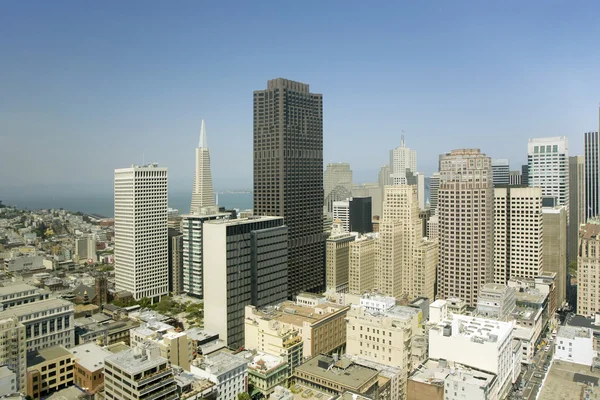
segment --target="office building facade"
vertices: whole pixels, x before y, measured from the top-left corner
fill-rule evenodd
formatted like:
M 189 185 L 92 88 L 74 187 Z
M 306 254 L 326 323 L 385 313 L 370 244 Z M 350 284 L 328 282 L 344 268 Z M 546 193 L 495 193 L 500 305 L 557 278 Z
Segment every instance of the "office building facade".
M 492 164 L 491 162 L 492 170 L 493 182 L 494 186 L 501 185 L 508 185 L 510 182 L 510 165 L 508 159 L 492 159 Z
M 375 276 L 376 272 L 379 268 L 380 257 L 379 250 L 379 234 L 372 234 L 358 237 L 355 241 L 351 242 L 349 251 L 350 255 L 349 266 L 349 293 L 360 295 L 367 291 L 375 288 Z
M 430 178 L 429 183 L 430 192 L 429 193 L 429 200 L 431 215 L 437 215 L 438 198 L 438 194 L 440 181 L 440 176 L 439 172 L 435 172 Z
M 585 216 L 586 215 L 585 200 L 586 187 L 585 182 L 585 169 L 584 156 L 571 156 L 569 159 L 569 209 L 567 247 L 567 256 L 568 262 L 577 261 L 578 235 L 580 224 L 585 224 L 587 220 Z
M 584 135 L 584 161 L 585 175 L 584 179 L 585 185 L 585 219 L 593 218 L 599 215 L 600 211 L 600 194 L 599 171 L 600 157 L 599 132 L 586 132 Z
M 577 315 L 592 316 L 600 312 L 600 280 L 597 278 L 600 277 L 600 225 L 598 219 L 594 219 L 581 227 L 578 237 L 579 241 L 577 271 L 577 278 L 578 282 L 577 293 Z
M 528 186 L 542 188 L 542 197 L 551 197 L 557 199 L 555 204 L 569 206 L 568 139 L 564 137 L 530 138 L 528 144 Z
M 331 217 L 333 210 L 333 202 L 347 199 L 351 197 L 352 193 L 352 171 L 349 163 L 328 163 L 324 173 L 324 195 L 325 201 L 323 213 Z
M 348 292 L 349 278 L 350 250 L 351 243 L 355 240 L 355 236 L 345 232 L 340 223 L 334 222 L 330 236 L 326 239 L 326 290 L 340 293 L 344 293 Z
M 349 230 L 352 232 L 357 232 L 361 234 L 372 232 L 372 197 L 352 197 L 350 200 L 350 223 Z
M 544 230 L 543 235 L 543 268 L 545 272 L 552 272 L 556 273 L 556 280 L 557 294 L 556 299 L 558 307 L 565 301 L 566 295 L 567 279 L 566 275 L 567 271 L 567 211 L 565 206 L 557 206 L 555 207 L 545 207 L 542 209 Z
M 334 223 L 339 222 L 344 232 L 350 232 L 350 202 L 347 198 L 347 200 L 333 202 L 333 219 Z
M 407 175 L 412 174 L 413 175 L 417 173 L 417 155 L 415 150 L 408 148 L 405 145 L 404 135 L 401 136 L 401 146 L 390 151 L 391 182 L 392 185 L 405 185 L 409 184 Z

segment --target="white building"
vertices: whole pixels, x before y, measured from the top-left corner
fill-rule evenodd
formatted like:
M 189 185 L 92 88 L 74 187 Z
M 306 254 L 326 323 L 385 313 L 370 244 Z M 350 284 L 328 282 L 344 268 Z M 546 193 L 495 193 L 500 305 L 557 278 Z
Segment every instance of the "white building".
M 114 222 L 115 244 L 115 289 L 129 291 L 136 300 L 146 297 L 155 302 L 159 301 L 160 297 L 168 294 L 168 187 L 167 168 L 159 168 L 156 163 L 145 166 L 134 165 L 130 168 L 116 169 L 114 179 L 114 203 L 115 215 Z
M 432 215 L 427 222 L 427 235 L 428 239 L 432 240 L 440 238 L 439 237 L 439 216 L 437 215 Z
M 413 174 L 417 174 L 417 157 L 416 150 L 413 150 L 405 146 L 404 135 L 401 136 L 401 146 L 390 151 L 391 180 L 393 185 L 407 185 L 407 171 Z
M 562 205 L 569 206 L 569 178 L 568 141 L 567 137 L 530 138 L 528 144 L 528 172 L 529 174 L 528 187 L 541 187 L 543 197 L 552 197 L 556 199 L 558 205 Z
M 247 392 L 248 372 L 248 363 L 243 359 L 234 355 L 224 352 L 217 352 L 197 360 L 191 367 L 191 373 L 196 376 L 209 380 L 217 385 L 218 396 L 217 400 L 237 400 L 240 393 Z
M 350 226 L 350 204 L 349 200 L 345 200 L 341 201 L 333 201 L 333 221 L 335 222 L 339 220 L 344 232 L 349 232 Z
M 558 330 L 555 342 L 555 346 L 554 359 L 559 360 L 566 361 L 587 366 L 591 366 L 597 354 L 594 350 L 594 341 L 592 329 L 587 328 L 568 326 L 561 326 Z
M 438 193 L 440 182 L 440 172 L 435 172 L 430 178 L 429 182 L 430 194 L 429 200 L 430 208 L 432 216 L 437 215 Z
M 332 217 L 333 207 L 333 201 L 342 201 L 352 196 L 352 182 L 353 174 L 349 163 L 328 163 L 324 173 L 324 212 L 327 216 Z
M 194 183 L 192 193 L 192 199 L 191 203 L 190 214 L 212 214 L 218 211 L 218 207 L 215 203 L 215 199 L 212 182 L 212 178 L 210 166 L 210 153 L 207 144 L 205 125 L 204 119 L 201 123 L 201 131 L 199 145 L 196 149 L 195 160 L 195 166 Z
M 509 178 L 510 170 L 510 165 L 508 159 L 492 159 L 491 165 L 493 178 L 493 182 L 494 186 L 499 185 L 508 185 L 510 182 L 510 176 Z
M 367 293 L 362 295 L 360 299 L 360 306 L 364 308 L 369 311 L 375 311 L 383 312 L 390 309 L 396 305 L 396 298 L 375 293 Z
M 75 240 L 75 255 L 77 256 L 80 263 L 89 262 L 87 261 L 95 262 L 97 261 L 96 250 L 96 241 L 92 235 L 83 235 Z
M 17 377 L 15 373 L 8 368 L 8 366 L 2 366 L 0 369 L 0 397 L 6 396 L 12 394 L 17 393 Z

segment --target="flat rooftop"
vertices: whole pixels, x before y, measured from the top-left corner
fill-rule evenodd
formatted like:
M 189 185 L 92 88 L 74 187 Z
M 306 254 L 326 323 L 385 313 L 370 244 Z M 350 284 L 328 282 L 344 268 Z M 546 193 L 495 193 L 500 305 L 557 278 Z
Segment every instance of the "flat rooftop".
M 39 312 L 52 310 L 63 307 L 68 307 L 72 312 L 74 309 L 74 304 L 66 300 L 60 299 L 49 299 L 47 300 L 38 301 L 22 305 L 12 307 L 4 311 L 0 312 L 0 319 L 13 316 L 18 318 L 35 313 Z
M 296 373 L 301 372 L 331 382 L 335 382 L 344 388 L 359 388 L 369 381 L 378 376 L 378 371 L 374 369 L 356 364 L 347 359 L 340 360 L 334 363 L 331 357 L 323 355 L 319 355 L 310 359 L 296 368 Z M 328 364 L 333 363 L 330 368 L 323 368 L 319 366 L 319 362 Z
M 1 367 L 0 368 L 0 378 L 4 378 L 12 375 L 14 372 L 10 370 L 11 369 L 7 366 L 3 366 Z
M 574 315 L 571 319 L 567 319 L 567 323 L 566 321 L 567 326 L 579 327 L 583 327 L 591 329 L 595 331 L 600 331 L 600 325 L 596 325 L 595 322 L 595 318 L 587 318 L 584 316 L 578 315 Z
M 462 381 L 472 385 L 478 386 L 483 388 L 491 386 L 496 378 L 495 374 L 471 368 L 454 362 L 429 359 L 410 375 L 408 379 L 419 382 L 443 387 L 445 380 L 456 381 Z
M 202 341 L 207 340 L 213 338 L 218 338 L 218 334 L 217 334 L 213 332 L 207 331 L 197 327 L 194 327 L 189 329 L 185 331 L 190 339 L 198 341 Z
M 494 283 L 488 283 L 484 285 L 483 285 L 480 290 L 482 292 L 490 292 L 498 294 L 502 294 L 507 291 L 509 287 L 505 285 L 502 285 Z
M 247 365 L 247 361 L 238 356 L 221 351 L 206 356 L 195 365 L 199 368 L 218 376 L 229 372 L 243 365 Z
M 68 349 L 74 356 L 76 362 L 88 371 L 94 372 L 104 368 L 104 359 L 112 355 L 113 353 L 93 343 L 87 343 Z
M 262 318 L 265 320 L 276 320 L 282 323 L 297 326 L 303 326 L 304 322 L 314 324 L 330 316 L 334 313 L 344 309 L 349 309 L 349 307 L 334 303 L 325 302 L 314 307 L 301 306 L 292 301 L 285 301 L 275 306 L 268 306 L 255 310 L 254 317 Z
M 263 221 L 279 220 L 279 219 L 283 220 L 283 217 L 271 216 L 253 216 L 248 218 L 229 220 L 231 219 L 217 219 L 206 221 L 205 224 L 216 225 L 223 225 L 230 226 L 241 225 L 258 222 Z
M 109 356 L 105 358 L 105 363 L 109 362 L 113 365 L 121 369 L 130 374 L 136 374 L 164 364 L 168 364 L 168 360 L 160 356 L 150 356 L 144 352 L 140 355 L 136 353 L 134 349 L 129 349 Z
M 248 368 L 256 371 L 262 374 L 265 374 L 274 369 L 287 364 L 287 362 L 283 359 L 281 357 L 275 356 L 258 351 L 256 355 L 247 355 L 246 360 L 249 360 Z
M 600 382 L 600 372 L 596 369 L 591 373 L 590 367 L 564 361 L 553 361 L 540 392 L 539 400 L 560 400 L 583 399 L 582 395 L 585 389 L 593 384 L 593 389 L 596 396 L 600 395 L 598 385 Z
M 591 329 L 587 328 L 578 327 L 570 326 L 562 326 L 558 328 L 557 337 L 566 339 L 585 338 L 592 338 L 592 333 Z
M 33 351 L 27 353 L 27 367 L 31 367 L 39 364 L 44 362 L 54 360 L 66 356 L 70 356 L 73 354 L 62 346 L 55 346 L 47 348 Z
M 451 335 L 454 337 L 459 336 L 470 338 L 470 341 L 482 343 L 502 343 L 513 330 L 513 323 L 462 315 L 454 314 L 451 320 L 442 321 L 432 328 L 443 332 L 444 327 L 450 325 L 452 329 Z
M 14 285 L 0 287 L 0 297 L 3 296 L 31 291 L 38 291 L 42 290 L 38 288 L 37 287 L 25 284 L 12 284 Z

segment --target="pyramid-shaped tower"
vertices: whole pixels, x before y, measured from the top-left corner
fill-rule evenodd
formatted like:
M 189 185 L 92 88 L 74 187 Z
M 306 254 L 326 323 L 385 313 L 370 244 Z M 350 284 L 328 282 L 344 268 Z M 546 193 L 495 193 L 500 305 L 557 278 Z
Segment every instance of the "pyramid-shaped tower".
M 210 154 L 207 144 L 205 126 L 204 120 L 202 120 L 199 146 L 196 150 L 194 183 L 193 188 L 190 214 L 204 214 L 217 211 L 215 202 L 210 165 Z

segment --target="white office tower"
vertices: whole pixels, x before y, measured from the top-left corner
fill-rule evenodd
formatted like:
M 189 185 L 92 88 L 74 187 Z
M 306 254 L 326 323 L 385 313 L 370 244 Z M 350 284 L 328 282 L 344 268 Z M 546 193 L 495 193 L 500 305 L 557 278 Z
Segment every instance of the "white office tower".
M 130 168 L 116 169 L 114 179 L 114 221 L 115 243 L 115 275 L 116 289 L 129 291 L 136 300 L 146 297 L 158 302 L 161 296 L 168 294 L 168 185 L 167 168 L 160 168 L 157 163 L 144 166 L 134 165 Z
M 556 199 L 557 205 L 562 205 L 569 206 L 569 174 L 568 139 L 564 137 L 530 138 L 528 144 L 528 187 L 541 187 L 543 197 L 552 197 Z
M 202 120 L 199 146 L 196 150 L 195 159 L 195 171 L 190 214 L 205 214 L 210 213 L 207 209 L 213 209 L 212 212 L 218 211 L 218 207 L 216 207 L 214 195 L 210 165 L 210 154 L 207 142 L 204 119 Z
M 343 201 L 337 201 L 333 202 L 333 220 L 335 224 L 338 220 L 339 221 L 344 232 L 349 232 L 350 222 L 350 203 L 348 199 Z
M 493 182 L 494 186 L 501 185 L 508 185 L 510 182 L 510 167 L 508 159 L 492 159 L 492 168 Z
M 330 217 L 332 216 L 333 208 L 333 202 L 348 199 L 352 194 L 352 181 L 353 177 L 352 172 L 348 163 L 328 163 L 324 175 L 324 214 Z
M 526 188 L 494 188 L 494 282 L 500 284 L 506 284 L 509 278 L 524 278 L 533 279 L 541 274 L 543 270 L 543 221 L 541 188 L 530 187 Z
M 413 150 L 405 146 L 404 135 L 401 136 L 401 146 L 390 151 L 391 184 L 396 185 L 404 185 L 408 184 L 407 177 L 407 172 L 414 174 L 417 172 L 417 157 L 416 150 Z
M 425 175 L 422 173 L 418 172 L 415 177 L 416 179 L 417 190 L 418 198 L 419 210 L 425 210 L 425 206 L 426 202 L 425 197 Z
M 87 262 L 97 262 L 96 249 L 96 241 L 92 235 L 83 235 L 75 240 L 75 253 L 80 263 Z
M 476 149 L 458 149 L 442 156 L 438 197 L 439 235 L 439 255 L 437 297 L 443 299 L 453 297 L 461 299 L 471 306 L 476 304 L 480 287 L 484 284 L 493 282 L 493 190 L 490 158 Z
M 437 215 L 438 197 L 438 193 L 440 181 L 440 173 L 436 171 L 430 178 L 429 185 L 430 191 L 429 196 L 430 194 L 429 200 L 431 215 Z

